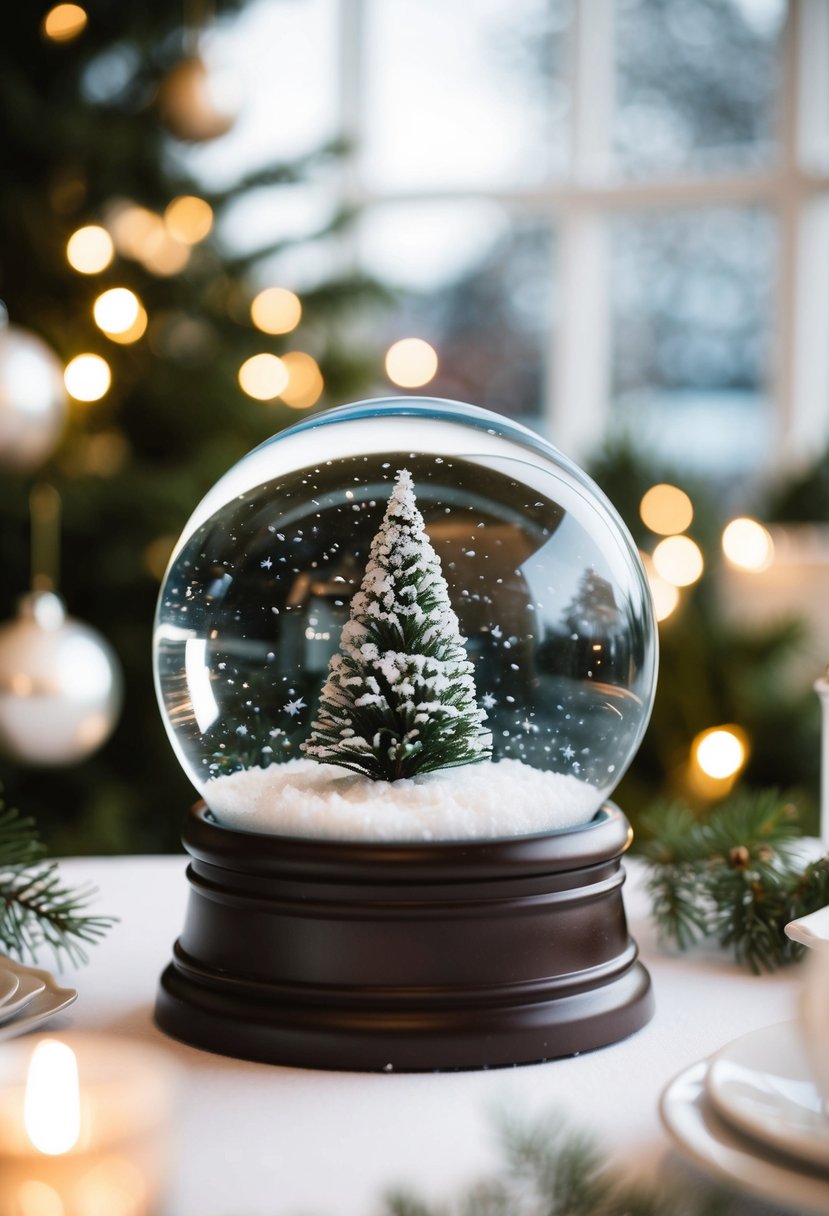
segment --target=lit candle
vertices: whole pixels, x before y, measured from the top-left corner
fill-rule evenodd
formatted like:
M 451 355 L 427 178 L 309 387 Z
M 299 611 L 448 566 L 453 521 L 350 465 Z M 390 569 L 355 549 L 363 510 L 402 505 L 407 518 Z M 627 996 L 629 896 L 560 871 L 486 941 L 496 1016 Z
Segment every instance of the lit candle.
M 171 1076 L 162 1052 L 106 1036 L 72 1035 L 63 1040 L 45 1039 L 33 1047 L 31 1040 L 11 1044 L 0 1052 L 0 1216 L 146 1216 L 157 1211 L 170 1148 Z
M 824 851 L 829 851 L 829 667 L 827 672 L 815 682 L 814 688 L 820 699 L 822 724 L 821 747 L 821 785 L 820 818 L 820 837 Z

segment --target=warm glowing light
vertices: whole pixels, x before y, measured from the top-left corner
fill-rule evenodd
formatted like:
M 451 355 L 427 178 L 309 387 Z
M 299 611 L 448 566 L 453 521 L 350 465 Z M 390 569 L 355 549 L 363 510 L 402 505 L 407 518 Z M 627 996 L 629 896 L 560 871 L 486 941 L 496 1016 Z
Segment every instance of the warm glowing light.
M 114 205 L 107 217 L 107 224 L 117 249 L 125 256 L 134 260 L 141 259 L 150 242 L 162 240 L 166 232 L 163 220 L 155 212 L 128 202 Z
M 181 271 L 188 262 L 191 252 L 190 243 L 177 236 L 159 215 L 145 208 L 129 203 L 121 203 L 113 206 L 109 211 L 107 223 L 117 248 L 124 256 L 142 263 L 147 270 L 158 276 L 171 276 Z
M 677 487 L 666 483 L 661 483 L 651 487 L 642 498 L 640 505 L 640 516 L 646 527 L 657 534 L 668 536 L 683 532 L 689 527 L 693 519 L 693 505 L 687 494 Z
M 653 562 L 656 572 L 662 579 L 676 587 L 690 586 L 700 578 L 704 568 L 703 555 L 698 545 L 686 536 L 673 535 L 659 542 L 653 553 Z
M 656 620 L 660 622 L 667 620 L 677 608 L 680 596 L 677 587 L 663 579 L 655 570 L 652 559 L 646 554 L 641 554 L 648 581 Z
M 70 1151 L 77 1142 L 80 1134 L 80 1096 L 77 1063 L 74 1053 L 67 1045 L 56 1040 L 46 1039 L 38 1044 L 32 1055 L 28 1072 L 24 1101 L 24 1125 L 28 1136 L 35 1149 L 44 1154 L 57 1155 Z
M 108 332 L 107 336 L 113 341 L 120 344 L 129 344 L 134 342 L 141 338 L 146 331 L 148 324 L 148 316 L 146 311 L 143 306 L 139 303 L 138 313 L 134 322 L 130 328 L 120 333 Z
M 731 564 L 746 571 L 759 572 L 768 568 L 772 563 L 774 552 L 773 540 L 767 529 L 754 519 L 741 517 L 731 521 L 724 530 L 722 537 L 722 546 L 724 554 Z
M 302 309 L 301 301 L 292 291 L 278 287 L 271 287 L 260 292 L 253 300 L 250 307 L 251 319 L 256 327 L 268 334 L 283 334 L 293 331 L 301 321 Z
M 61 42 L 68 41 L 78 36 L 85 29 L 88 19 L 87 15 L 83 8 L 73 3 L 61 3 L 49 10 L 43 19 L 41 28 L 44 36 L 54 41 Z
M 20 1216 L 65 1216 L 65 1208 L 60 1195 L 48 1184 L 38 1180 L 31 1179 L 23 1182 L 20 1186 L 15 1196 L 16 1204 L 16 1213 Z
M 424 340 L 417 338 L 406 338 L 395 342 L 387 352 L 385 360 L 386 373 L 391 381 L 401 387 L 419 387 L 431 381 L 437 372 L 438 358 L 434 348 Z
M 747 756 L 747 747 L 744 733 L 736 726 L 720 726 L 701 732 L 694 740 L 692 747 L 692 755 L 695 762 L 705 775 L 716 780 L 727 780 L 736 776 L 744 766 Z
M 114 253 L 113 241 L 106 229 L 97 225 L 89 225 L 75 231 L 69 239 L 66 249 L 66 255 L 70 265 L 77 271 L 84 274 L 95 274 L 105 269 L 111 263 Z
M 128 332 L 133 328 L 140 315 L 141 304 L 137 296 L 127 288 L 113 288 L 104 292 L 96 299 L 93 309 L 94 320 L 102 331 L 111 335 L 120 335 Z
M 282 357 L 282 361 L 288 372 L 289 378 L 287 386 L 280 393 L 281 400 L 291 408 L 300 409 L 309 408 L 318 401 L 323 391 L 324 383 L 320 369 L 315 359 L 307 353 L 297 351 L 287 353 Z
M 280 395 L 289 383 L 289 371 L 282 359 L 270 353 L 262 353 L 251 357 L 243 363 L 238 372 L 239 383 L 244 392 L 258 400 L 271 400 Z
M 108 364 L 101 356 L 86 353 L 74 357 L 65 368 L 64 377 L 65 386 L 70 395 L 77 400 L 88 402 L 99 400 L 109 389 L 111 382 L 111 372 Z
M 178 273 L 186 266 L 191 254 L 191 247 L 169 234 L 165 228 L 161 228 L 148 238 L 140 255 L 140 259 L 146 270 L 160 277 L 168 277 Z
M 204 239 L 210 232 L 213 222 L 213 210 L 206 201 L 196 196 L 188 195 L 175 198 L 165 210 L 164 219 L 168 232 L 174 239 L 187 245 L 195 244 Z
M 135 1216 L 150 1209 L 147 1183 L 138 1167 L 126 1158 L 108 1155 L 96 1164 L 78 1180 L 74 1192 L 78 1210 L 85 1216 Z

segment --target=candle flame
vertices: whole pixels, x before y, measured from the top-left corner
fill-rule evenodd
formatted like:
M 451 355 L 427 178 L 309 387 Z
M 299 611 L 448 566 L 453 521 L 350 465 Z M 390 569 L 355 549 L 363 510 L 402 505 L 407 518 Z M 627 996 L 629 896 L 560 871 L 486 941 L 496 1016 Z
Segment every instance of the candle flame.
M 56 1040 L 45 1039 L 38 1044 L 33 1053 L 29 1067 L 24 1102 L 24 1125 L 30 1141 L 39 1152 L 49 1155 L 58 1155 L 70 1152 L 80 1137 L 80 1099 L 77 1060 L 71 1048 Z

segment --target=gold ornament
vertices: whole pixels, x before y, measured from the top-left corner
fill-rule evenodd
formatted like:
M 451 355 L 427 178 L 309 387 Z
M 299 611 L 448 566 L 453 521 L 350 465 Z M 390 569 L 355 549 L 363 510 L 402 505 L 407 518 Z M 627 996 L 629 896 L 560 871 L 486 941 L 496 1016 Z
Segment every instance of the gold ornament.
M 157 101 L 159 112 L 166 129 L 179 140 L 190 142 L 206 142 L 225 134 L 233 127 L 237 116 L 237 105 L 235 100 L 228 99 L 201 57 L 196 55 L 181 60 L 166 74 L 159 87 Z

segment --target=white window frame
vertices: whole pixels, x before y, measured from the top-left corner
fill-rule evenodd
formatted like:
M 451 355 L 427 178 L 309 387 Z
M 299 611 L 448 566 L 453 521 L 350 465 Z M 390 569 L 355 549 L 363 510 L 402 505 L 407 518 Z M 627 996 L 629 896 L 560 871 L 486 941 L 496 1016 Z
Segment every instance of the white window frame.
M 545 428 L 555 443 L 577 459 L 588 456 L 606 432 L 611 408 L 610 219 L 614 214 L 652 209 L 762 205 L 776 218 L 778 238 L 768 389 L 771 401 L 773 430 L 769 461 L 792 468 L 811 460 L 829 443 L 829 68 L 829 0 L 790 0 L 783 38 L 784 54 L 779 141 L 774 162 L 766 169 L 624 181 L 613 178 L 610 151 L 614 79 L 614 0 L 583 0 L 575 6 L 569 62 L 573 102 L 570 115 L 570 158 L 564 177 L 532 190 L 455 190 L 383 193 L 369 188 L 361 174 L 359 148 L 363 119 L 365 0 L 340 0 L 340 102 L 343 132 L 355 150 L 343 168 L 343 194 L 351 205 L 478 198 L 492 199 L 515 211 L 543 216 L 556 228 L 558 256 L 557 283 L 562 304 L 548 342 L 556 357 L 550 359 L 545 402 Z

